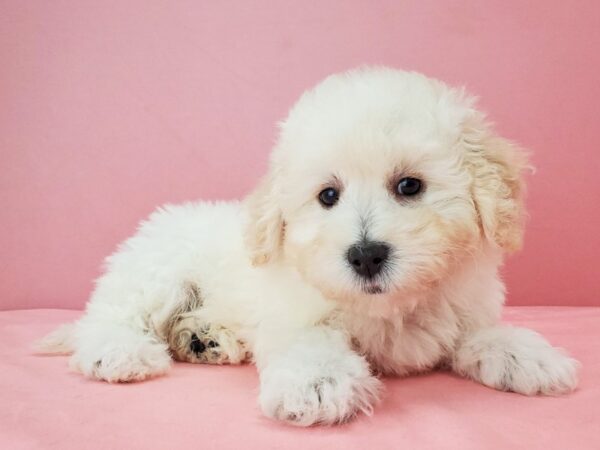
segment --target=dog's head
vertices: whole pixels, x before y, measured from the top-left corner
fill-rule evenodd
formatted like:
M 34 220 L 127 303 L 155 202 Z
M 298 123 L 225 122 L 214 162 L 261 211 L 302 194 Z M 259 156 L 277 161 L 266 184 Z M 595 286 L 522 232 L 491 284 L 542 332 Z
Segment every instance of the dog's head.
M 271 159 L 270 171 L 247 201 L 249 217 L 246 239 L 254 264 L 276 261 L 294 265 L 307 281 L 331 297 L 389 294 L 438 282 L 466 258 L 486 249 L 512 251 L 520 246 L 522 231 L 522 171 L 525 166 L 525 157 L 514 145 L 494 134 L 481 113 L 474 109 L 474 100 L 462 91 L 418 74 L 385 69 L 362 69 L 330 77 L 302 96 L 281 125 L 281 133 Z

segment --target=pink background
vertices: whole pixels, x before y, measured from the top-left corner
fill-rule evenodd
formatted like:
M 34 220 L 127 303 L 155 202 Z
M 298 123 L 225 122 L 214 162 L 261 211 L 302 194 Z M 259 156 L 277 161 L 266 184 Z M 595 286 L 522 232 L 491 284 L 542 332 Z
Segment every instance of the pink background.
M 502 133 L 531 149 L 537 173 L 530 178 L 529 203 L 530 219 L 524 252 L 510 259 L 506 269 L 511 305 L 600 305 L 600 277 L 598 273 L 600 205 L 600 1 L 585 1 L 341 1 L 300 2 L 296 1 L 15 1 L 0 0 L 0 309 L 40 307 L 83 307 L 103 259 L 158 204 L 198 198 L 238 198 L 248 192 L 265 169 L 267 156 L 275 135 L 275 125 L 302 91 L 328 74 L 366 63 L 380 63 L 424 72 L 454 84 L 464 84 L 481 98 L 481 106 L 490 113 Z

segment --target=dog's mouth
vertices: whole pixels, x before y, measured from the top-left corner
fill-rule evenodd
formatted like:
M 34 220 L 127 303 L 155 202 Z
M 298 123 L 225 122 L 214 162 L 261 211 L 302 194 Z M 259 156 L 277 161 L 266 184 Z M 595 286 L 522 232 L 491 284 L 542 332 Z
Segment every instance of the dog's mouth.
M 380 294 L 384 293 L 384 288 L 378 284 L 372 283 L 374 284 L 370 284 L 363 286 L 363 290 L 366 294 L 373 295 Z

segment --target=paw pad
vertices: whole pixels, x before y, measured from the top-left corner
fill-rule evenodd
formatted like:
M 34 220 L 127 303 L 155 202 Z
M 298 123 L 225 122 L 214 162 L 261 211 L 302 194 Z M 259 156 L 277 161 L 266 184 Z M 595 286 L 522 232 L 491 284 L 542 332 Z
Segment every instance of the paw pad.
M 191 337 L 190 344 L 190 349 L 193 353 L 198 354 L 203 353 L 206 349 L 207 346 L 198 338 L 197 334 L 193 333 Z M 209 341 L 212 342 L 214 341 Z

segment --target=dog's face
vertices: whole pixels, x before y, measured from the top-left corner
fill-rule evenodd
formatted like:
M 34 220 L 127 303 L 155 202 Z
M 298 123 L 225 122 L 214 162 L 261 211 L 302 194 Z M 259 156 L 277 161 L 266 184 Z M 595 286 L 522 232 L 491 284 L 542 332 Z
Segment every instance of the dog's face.
M 251 217 L 247 233 L 247 241 L 256 263 L 283 261 L 296 267 L 306 280 L 332 298 L 397 294 L 410 289 L 421 289 L 447 276 L 453 268 L 485 247 L 512 249 L 519 245 L 521 230 L 520 174 L 524 161 L 510 143 L 492 135 L 481 114 L 472 108 L 473 101 L 461 92 L 419 75 L 385 69 L 356 71 L 331 77 L 303 96 L 283 124 L 279 141 L 272 157 L 270 173 L 248 201 Z

